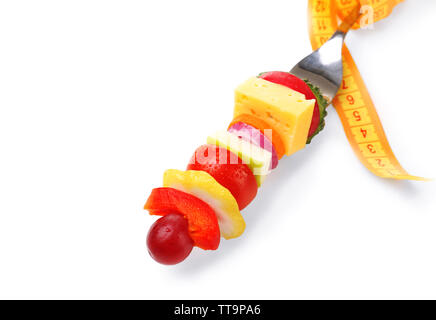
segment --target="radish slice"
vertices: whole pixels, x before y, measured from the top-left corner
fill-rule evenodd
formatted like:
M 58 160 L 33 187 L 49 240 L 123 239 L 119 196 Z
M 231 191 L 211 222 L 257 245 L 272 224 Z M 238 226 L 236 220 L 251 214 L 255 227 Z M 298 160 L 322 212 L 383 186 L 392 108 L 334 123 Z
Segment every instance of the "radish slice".
M 261 131 L 247 124 L 242 122 L 237 122 L 227 130 L 236 135 L 240 138 L 251 143 L 272 153 L 271 169 L 275 169 L 278 165 L 279 159 L 276 151 L 270 139 L 264 135 Z

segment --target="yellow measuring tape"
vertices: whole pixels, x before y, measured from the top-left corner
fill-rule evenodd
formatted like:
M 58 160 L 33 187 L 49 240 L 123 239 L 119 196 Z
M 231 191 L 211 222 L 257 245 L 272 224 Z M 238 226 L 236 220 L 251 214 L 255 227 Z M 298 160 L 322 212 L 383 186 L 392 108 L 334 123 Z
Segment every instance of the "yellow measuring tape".
M 332 102 L 340 118 L 349 142 L 360 161 L 372 172 L 379 177 L 395 179 L 426 180 L 426 179 L 410 175 L 404 170 L 395 156 L 389 144 L 373 102 L 355 63 L 347 47 L 343 48 L 343 83 L 337 95 Z M 338 19 L 344 19 L 359 4 L 359 0 L 309 0 L 309 32 L 312 46 L 314 50 L 324 44 L 336 30 L 338 26 Z M 360 0 L 363 14 L 367 10 L 367 15 L 362 15 L 362 23 L 372 23 L 387 17 L 392 12 L 393 8 L 404 0 Z M 361 27 L 357 22 L 352 28 L 356 29 Z

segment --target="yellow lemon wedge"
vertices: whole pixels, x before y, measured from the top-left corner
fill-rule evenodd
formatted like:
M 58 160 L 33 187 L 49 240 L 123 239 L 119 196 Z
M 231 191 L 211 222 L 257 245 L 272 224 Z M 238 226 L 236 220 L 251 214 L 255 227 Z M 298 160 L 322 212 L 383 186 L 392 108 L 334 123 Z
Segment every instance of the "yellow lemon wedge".
M 237 203 L 230 191 L 217 182 L 211 175 L 203 171 L 187 170 L 189 171 L 182 171 L 171 169 L 165 172 L 163 182 L 164 187 L 170 187 L 190 194 L 198 198 L 208 204 L 216 212 L 221 234 L 226 239 L 230 239 L 238 237 L 245 231 L 245 222 L 241 214 Z

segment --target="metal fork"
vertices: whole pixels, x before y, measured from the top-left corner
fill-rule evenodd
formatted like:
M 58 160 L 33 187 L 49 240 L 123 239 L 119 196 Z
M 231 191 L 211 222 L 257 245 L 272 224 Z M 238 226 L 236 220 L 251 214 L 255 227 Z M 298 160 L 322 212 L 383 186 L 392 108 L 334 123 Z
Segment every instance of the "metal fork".
M 307 80 L 312 84 L 318 87 L 326 100 L 330 104 L 341 86 L 343 74 L 342 57 L 342 51 L 344 40 L 350 28 L 357 20 L 360 16 L 360 6 L 358 4 L 344 20 L 330 39 L 318 49 L 299 62 L 290 72 L 301 79 Z

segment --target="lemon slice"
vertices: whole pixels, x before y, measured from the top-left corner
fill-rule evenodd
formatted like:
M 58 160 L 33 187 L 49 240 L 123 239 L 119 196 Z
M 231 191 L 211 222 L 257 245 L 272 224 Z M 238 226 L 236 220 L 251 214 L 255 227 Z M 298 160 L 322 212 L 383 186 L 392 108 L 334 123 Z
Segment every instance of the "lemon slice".
M 220 228 L 221 235 L 226 239 L 230 239 L 238 237 L 245 231 L 245 222 L 241 214 L 237 203 L 230 191 L 218 183 L 212 176 L 205 172 L 192 170 L 182 171 L 171 169 L 164 172 L 164 187 L 169 187 L 191 194 L 205 202 L 215 211 Z

